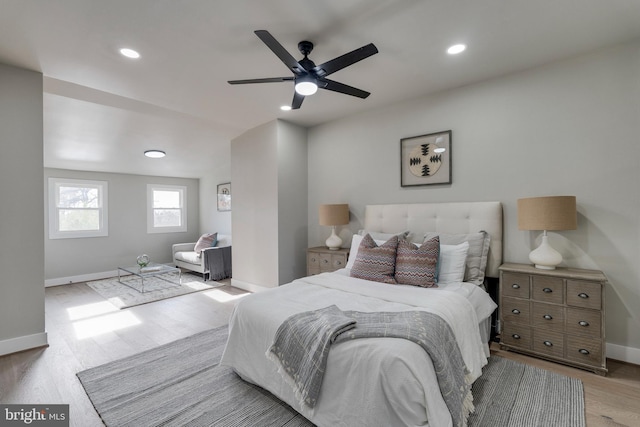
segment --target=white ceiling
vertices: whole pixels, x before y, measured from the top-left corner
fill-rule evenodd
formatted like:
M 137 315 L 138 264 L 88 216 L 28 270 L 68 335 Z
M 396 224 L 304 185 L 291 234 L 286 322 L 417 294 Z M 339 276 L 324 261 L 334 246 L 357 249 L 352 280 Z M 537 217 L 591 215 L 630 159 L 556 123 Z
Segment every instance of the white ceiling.
M 208 174 L 221 156 L 228 156 L 230 139 L 255 126 L 279 118 L 308 127 L 384 105 L 510 73 L 640 37 L 640 0 L 171 0 L 0 0 L 0 62 L 44 73 L 44 162 L 47 167 L 167 176 L 200 177 Z M 380 53 L 332 75 L 332 79 L 373 93 L 365 100 L 322 90 L 305 100 L 300 110 L 283 112 L 278 107 L 292 102 L 293 82 L 235 86 L 228 85 L 226 80 L 288 76 L 289 70 L 252 32 L 258 29 L 267 30 L 298 60 L 297 42 L 310 39 L 316 47 L 309 57 L 319 64 L 373 41 Z M 141 154 L 150 147 L 165 150 L 168 156 L 160 160 L 145 159 Z M 455 57 L 445 54 L 446 47 L 459 42 L 468 44 L 467 51 Z M 124 58 L 117 51 L 122 47 L 132 47 L 143 55 L 137 61 Z

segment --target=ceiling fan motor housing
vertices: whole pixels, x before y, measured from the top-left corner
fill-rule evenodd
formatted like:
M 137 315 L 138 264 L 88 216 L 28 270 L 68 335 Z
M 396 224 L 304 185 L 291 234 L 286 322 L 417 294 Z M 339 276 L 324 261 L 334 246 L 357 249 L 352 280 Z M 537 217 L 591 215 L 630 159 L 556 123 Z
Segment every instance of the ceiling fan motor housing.
M 301 53 L 306 57 L 307 55 L 311 53 L 314 47 L 313 43 L 308 41 L 302 41 L 298 43 L 298 48 Z

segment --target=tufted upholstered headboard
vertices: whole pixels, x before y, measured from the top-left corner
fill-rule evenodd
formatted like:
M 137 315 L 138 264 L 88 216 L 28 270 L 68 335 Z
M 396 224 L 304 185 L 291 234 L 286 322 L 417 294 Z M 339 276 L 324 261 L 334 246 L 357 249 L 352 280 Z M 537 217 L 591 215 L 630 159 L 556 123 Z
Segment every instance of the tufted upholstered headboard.
M 502 263 L 503 235 L 502 206 L 500 202 L 457 202 L 453 203 L 390 204 L 386 205 L 367 205 L 365 211 L 364 228 L 369 231 L 374 231 L 386 233 L 397 233 L 409 230 L 412 234 L 412 242 L 421 243 L 425 232 L 438 232 L 450 234 L 463 234 L 474 233 L 485 230 L 491 237 L 486 272 L 486 276 L 495 278 L 499 277 L 499 267 Z

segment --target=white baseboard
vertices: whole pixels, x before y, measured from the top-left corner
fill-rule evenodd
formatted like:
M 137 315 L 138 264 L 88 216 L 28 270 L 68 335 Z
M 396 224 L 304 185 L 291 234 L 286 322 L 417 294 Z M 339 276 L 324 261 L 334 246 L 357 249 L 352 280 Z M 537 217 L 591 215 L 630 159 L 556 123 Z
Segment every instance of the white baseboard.
M 252 283 L 242 281 L 232 278 L 231 281 L 231 286 L 252 292 L 259 292 L 264 291 L 271 288 L 269 288 L 264 286 L 257 285 Z
M 48 346 L 47 333 L 43 331 L 42 333 L 34 334 L 0 341 L 0 356 L 44 346 Z
M 45 280 L 45 287 L 57 286 L 62 285 L 84 282 L 109 278 L 118 276 L 118 270 L 110 271 L 80 275 Z
M 606 346 L 606 357 L 609 358 L 622 361 L 633 364 L 640 365 L 640 349 L 636 348 L 623 346 L 615 344 L 607 343 Z

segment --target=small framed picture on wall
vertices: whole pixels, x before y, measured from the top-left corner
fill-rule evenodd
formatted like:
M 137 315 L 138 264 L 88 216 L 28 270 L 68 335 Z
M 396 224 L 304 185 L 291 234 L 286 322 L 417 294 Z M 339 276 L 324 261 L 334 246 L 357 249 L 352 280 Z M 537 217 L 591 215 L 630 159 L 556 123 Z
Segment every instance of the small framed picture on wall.
M 401 139 L 401 187 L 441 184 L 450 184 L 452 173 L 452 157 L 451 153 L 452 139 L 452 130 Z
M 217 211 L 231 211 L 231 183 L 224 183 L 222 184 L 218 184 L 217 189 Z

